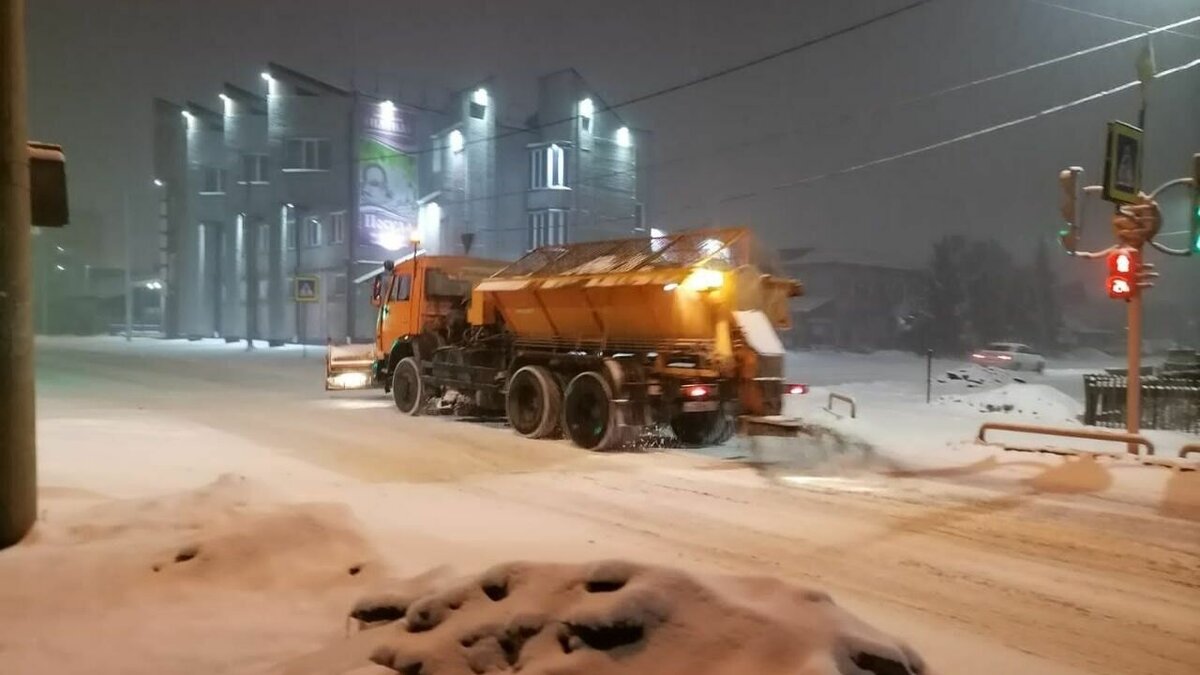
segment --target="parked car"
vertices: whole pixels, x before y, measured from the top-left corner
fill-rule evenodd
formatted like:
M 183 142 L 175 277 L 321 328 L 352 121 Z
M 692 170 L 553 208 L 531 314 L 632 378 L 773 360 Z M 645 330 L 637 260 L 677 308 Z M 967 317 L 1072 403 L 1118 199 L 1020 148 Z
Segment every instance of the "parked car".
M 971 356 L 971 360 L 979 365 L 1014 370 L 1026 370 L 1040 373 L 1044 372 L 1046 362 L 1043 356 L 1034 352 L 1029 346 L 1018 343 L 998 342 L 990 344 L 983 349 L 974 351 Z

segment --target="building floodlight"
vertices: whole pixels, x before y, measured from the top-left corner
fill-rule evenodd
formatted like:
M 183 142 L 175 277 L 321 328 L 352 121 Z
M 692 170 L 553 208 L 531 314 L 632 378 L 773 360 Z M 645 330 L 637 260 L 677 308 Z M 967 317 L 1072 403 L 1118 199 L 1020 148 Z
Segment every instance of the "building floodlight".
M 631 147 L 633 143 L 632 135 L 628 127 L 622 126 L 616 131 L 615 140 L 616 144 L 621 147 Z
M 464 136 L 460 130 L 454 129 L 448 134 L 449 146 L 452 152 L 457 153 L 462 152 L 465 146 Z

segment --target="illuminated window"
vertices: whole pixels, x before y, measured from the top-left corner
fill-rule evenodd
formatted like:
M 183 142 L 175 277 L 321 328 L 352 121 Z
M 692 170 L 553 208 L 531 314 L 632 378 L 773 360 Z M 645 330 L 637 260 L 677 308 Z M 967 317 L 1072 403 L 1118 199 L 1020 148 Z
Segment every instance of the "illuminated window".
M 591 128 L 592 119 L 594 115 L 594 104 L 591 98 L 583 98 L 578 105 L 578 113 L 580 120 L 581 130 L 590 132 Z
M 547 209 L 529 213 L 529 248 L 533 249 L 541 246 L 552 245 L 559 245 L 567 243 L 567 211 L 559 209 Z
M 339 244 L 345 242 L 346 224 L 346 211 L 330 213 L 330 228 L 329 241 L 335 244 Z
M 531 149 L 530 174 L 530 182 L 531 188 L 564 188 L 568 186 L 567 178 L 566 155 L 564 148 L 556 144 Z
M 322 244 L 321 237 L 321 223 L 319 218 L 314 216 L 309 218 L 305 222 L 305 245 L 308 247 L 317 247 Z
M 287 205 L 281 209 L 281 225 L 283 229 L 282 237 L 286 244 L 287 249 L 291 250 L 296 248 L 298 243 L 298 235 L 295 220 L 294 207 Z

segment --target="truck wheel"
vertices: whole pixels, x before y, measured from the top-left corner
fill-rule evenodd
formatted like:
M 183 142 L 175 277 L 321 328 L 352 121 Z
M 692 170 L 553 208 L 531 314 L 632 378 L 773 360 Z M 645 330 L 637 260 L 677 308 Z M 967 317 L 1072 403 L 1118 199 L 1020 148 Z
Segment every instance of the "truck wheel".
M 709 411 L 708 412 L 682 413 L 677 415 L 671 420 L 670 425 L 675 436 L 683 445 L 695 447 L 720 444 L 726 441 L 732 436 L 733 428 L 732 422 L 723 411 Z
M 393 370 L 391 391 L 396 406 L 403 413 L 413 416 L 421 415 L 424 411 L 427 401 L 424 390 L 424 386 L 420 376 L 420 369 L 416 360 L 412 357 L 406 357 L 397 363 Z
M 603 450 L 611 447 L 618 436 L 615 432 L 617 418 L 611 387 L 605 378 L 597 372 L 587 371 L 575 376 L 567 386 L 563 402 L 562 426 L 565 433 L 576 446 L 589 450 Z
M 548 369 L 542 366 L 524 366 L 516 371 L 509 380 L 505 402 L 506 413 L 510 425 L 520 435 L 529 438 L 542 438 L 553 436 L 559 428 L 563 397 L 562 391 L 557 381 Z

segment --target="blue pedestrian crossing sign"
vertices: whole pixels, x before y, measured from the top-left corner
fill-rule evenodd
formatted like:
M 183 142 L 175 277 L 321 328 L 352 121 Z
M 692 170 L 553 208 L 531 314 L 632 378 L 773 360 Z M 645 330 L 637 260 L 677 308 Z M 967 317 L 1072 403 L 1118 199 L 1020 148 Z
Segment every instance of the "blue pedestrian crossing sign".
M 298 276 L 294 278 L 294 298 L 295 302 L 300 303 L 309 302 L 307 303 L 317 302 L 319 298 L 319 277 L 315 276 Z

